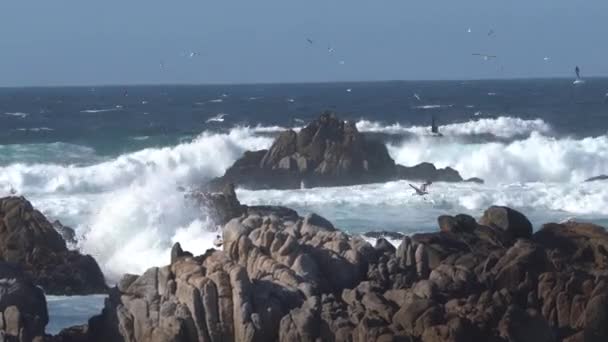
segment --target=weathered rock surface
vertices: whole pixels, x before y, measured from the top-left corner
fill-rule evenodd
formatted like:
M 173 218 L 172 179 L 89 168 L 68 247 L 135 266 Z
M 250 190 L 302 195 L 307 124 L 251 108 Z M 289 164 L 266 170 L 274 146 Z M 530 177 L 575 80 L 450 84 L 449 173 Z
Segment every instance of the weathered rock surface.
M 247 152 L 228 169 L 224 175 L 211 181 L 207 186 L 213 190 L 218 190 L 230 183 L 243 187 L 254 189 L 274 188 L 279 189 L 292 189 L 299 188 L 303 185 L 308 187 L 350 185 L 380 182 L 399 179 L 457 182 L 464 181 L 457 171 L 450 168 L 438 169 L 432 164 L 424 163 L 411 167 L 396 165 L 382 142 L 370 139 L 358 131 L 355 124 L 339 120 L 331 113 L 325 113 L 297 133 L 291 130 L 281 133 L 268 150 Z
M 97 263 L 91 256 L 83 255 L 76 251 L 67 250 L 66 243 L 50 222 L 37 210 L 33 208 L 30 202 L 21 197 L 8 197 L 0 199 L 0 261 L 15 263 L 21 265 L 25 271 L 32 279 L 35 284 L 41 286 L 48 294 L 82 294 L 101 293 L 107 290 L 103 275 Z
M 585 182 L 592 182 L 597 181 L 606 180 L 608 179 L 608 175 L 600 175 L 598 176 L 592 177 L 585 180 Z
M 35 286 L 23 271 L 18 265 L 0 262 L 0 340 L 5 341 L 31 341 L 36 340 L 41 341 L 44 336 L 45 327 L 48 322 L 48 316 L 45 297 L 41 289 Z
M 397 249 L 380 237 L 375 247 L 358 238 L 346 235 L 322 217 L 312 215 L 294 220 L 283 220 L 276 216 L 243 215 L 228 222 L 223 229 L 223 250 L 210 250 L 203 255 L 194 257 L 185 252 L 175 253 L 169 266 L 150 269 L 140 276 L 127 275 L 112 292 L 102 315 L 91 320 L 87 334 L 91 341 L 453 341 L 605 341 L 608 336 L 608 235 L 603 228 L 587 224 L 548 224 L 532 235 L 528 228 L 529 221 L 520 213 L 508 208 L 492 207 L 479 222 L 467 215 L 439 217 L 439 232 L 405 236 Z

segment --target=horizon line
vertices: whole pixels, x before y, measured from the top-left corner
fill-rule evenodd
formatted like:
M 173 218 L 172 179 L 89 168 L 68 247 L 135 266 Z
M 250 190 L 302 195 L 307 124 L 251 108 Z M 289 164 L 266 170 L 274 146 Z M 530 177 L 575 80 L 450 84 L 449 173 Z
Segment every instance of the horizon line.
M 244 82 L 238 83 L 234 82 L 190 83 L 186 82 L 182 83 L 122 83 L 94 84 L 71 84 L 61 85 L 57 84 L 43 85 L 0 85 L 0 89 L 14 89 L 37 88 L 91 88 L 97 87 L 101 88 L 106 87 L 158 87 L 175 86 L 179 87 L 194 86 L 208 87 L 221 86 L 241 86 L 272 85 L 287 85 L 342 84 L 370 83 L 411 82 L 417 82 L 421 83 L 428 82 L 476 82 L 499 81 L 554 80 L 570 80 L 571 77 L 557 76 L 555 77 L 521 77 L 499 78 L 445 79 L 393 79 L 377 80 L 319 81 L 294 81 L 278 82 L 274 81 L 262 82 Z M 584 78 L 589 80 L 598 79 L 608 79 L 608 76 L 591 76 Z

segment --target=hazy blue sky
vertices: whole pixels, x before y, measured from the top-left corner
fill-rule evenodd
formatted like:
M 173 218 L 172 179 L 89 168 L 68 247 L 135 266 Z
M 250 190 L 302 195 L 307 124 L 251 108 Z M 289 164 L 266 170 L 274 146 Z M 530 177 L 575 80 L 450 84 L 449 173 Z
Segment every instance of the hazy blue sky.
M 456 79 L 522 77 L 570 77 L 576 64 L 581 65 L 583 76 L 608 76 L 608 0 L 308 0 L 304 1 L 282 0 L 177 0 L 109 0 L 97 1 L 75 0 L 2 0 L 0 4 L 0 86 L 153 83 L 228 83 L 407 79 Z M 499 58 L 487 62 L 470 55 L 475 52 L 496 54 Z M 192 59 L 180 55 L 191 50 L 202 54 Z M 495 30 L 495 36 L 487 37 L 489 29 Z M 311 47 L 305 40 L 309 37 L 315 41 Z M 327 52 L 328 44 L 335 49 L 334 53 Z M 163 70 L 159 65 L 161 59 L 166 64 Z

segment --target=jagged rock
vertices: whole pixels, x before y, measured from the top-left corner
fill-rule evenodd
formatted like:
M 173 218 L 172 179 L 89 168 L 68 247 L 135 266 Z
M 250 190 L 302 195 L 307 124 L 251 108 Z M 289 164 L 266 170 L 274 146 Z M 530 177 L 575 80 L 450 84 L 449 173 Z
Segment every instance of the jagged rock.
M 35 339 L 41 340 L 44 335 L 45 326 L 48 322 L 48 316 L 45 297 L 41 289 L 35 286 L 21 268 L 17 265 L 0 262 L 0 336 L 9 341 L 31 341 Z
M 459 182 L 464 181 L 457 171 L 449 167 L 442 169 L 437 169 L 432 163 L 422 163 L 412 167 L 406 167 L 398 164 L 396 167 L 397 178 L 402 179 L 422 181 L 429 181 L 436 182 L 440 181 L 447 182 Z
M 419 341 L 429 342 L 450 341 L 598 341 L 606 339 L 608 296 L 608 278 L 603 257 L 606 234 L 602 228 L 587 224 L 546 225 L 530 239 L 519 235 L 527 220 L 512 214 L 508 208 L 490 209 L 480 225 L 469 215 L 446 216 L 438 220 L 442 231 L 403 237 L 402 244 L 396 249 L 380 237 L 375 248 L 358 237 L 343 233 L 322 217 L 315 215 L 284 219 L 272 213 L 263 216 L 253 213 L 230 220 L 223 228 L 223 250 L 209 250 L 203 255 L 195 257 L 175 246 L 170 266 L 150 269 L 140 276 L 126 275 L 112 291 L 102 315 L 95 317 L 89 324 L 88 337 L 92 341 Z M 304 135 L 296 144 L 313 141 L 314 136 Z
M 465 182 L 472 183 L 483 184 L 485 183 L 483 179 L 475 177 L 470 178 L 463 181 Z
M 370 232 L 366 232 L 362 235 L 369 238 L 382 238 L 394 240 L 399 240 L 403 239 L 404 235 L 404 234 L 399 232 L 385 231 L 374 231 Z
M 67 295 L 80 294 L 102 293 L 107 290 L 102 272 L 94 259 L 88 255 L 82 255 L 77 251 L 68 250 L 65 242 L 50 222 L 23 197 L 8 197 L 0 199 L 0 260 L 20 264 L 32 278 L 34 283 L 44 288 L 46 293 Z
M 281 133 L 268 150 L 247 152 L 228 169 L 224 175 L 209 182 L 207 187 L 217 190 L 230 183 L 243 187 L 253 189 L 273 188 L 278 189 L 293 189 L 300 188 L 302 183 L 309 187 L 351 185 L 386 181 L 400 179 L 458 182 L 463 180 L 456 170 L 450 168 L 438 169 L 432 164 L 424 163 L 411 167 L 396 165 L 383 142 L 370 139 L 358 131 L 354 123 L 340 120 L 332 113 L 326 112 L 298 132 L 290 130 Z
M 507 207 L 492 206 L 486 210 L 479 222 L 482 225 L 490 226 L 499 228 L 505 231 L 508 239 L 513 240 L 519 238 L 530 238 L 532 235 L 532 225 L 528 219 L 524 215 L 517 211 Z
M 588 182 L 599 181 L 608 179 L 608 175 L 601 175 L 593 177 L 592 177 L 585 180 L 584 182 Z
M 63 225 L 59 220 L 55 220 L 52 224 L 54 228 L 61 236 L 65 242 L 74 245 L 77 243 L 76 236 L 74 229 L 71 228 Z

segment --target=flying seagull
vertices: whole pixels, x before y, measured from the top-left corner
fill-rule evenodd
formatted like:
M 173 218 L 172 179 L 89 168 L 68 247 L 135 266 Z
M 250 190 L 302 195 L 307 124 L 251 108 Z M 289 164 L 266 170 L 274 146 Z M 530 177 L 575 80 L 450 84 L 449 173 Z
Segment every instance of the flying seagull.
M 483 58 L 483 59 L 487 61 L 488 60 L 492 59 L 493 58 L 497 58 L 497 56 L 493 55 L 482 54 L 478 53 L 474 53 L 471 55 L 476 56 L 478 56 Z
M 419 188 L 411 184 L 409 184 L 410 187 L 415 190 L 415 195 L 422 196 L 427 195 L 428 193 L 428 187 L 433 183 L 430 181 L 426 181 L 426 182 L 419 187 Z
M 309 44 L 312 45 L 313 44 L 313 40 L 309 38 L 306 39 Z
M 471 33 L 472 31 L 471 27 L 470 29 L 469 27 L 467 30 L 467 33 Z
M 189 58 L 195 58 L 193 57 L 198 56 L 201 54 L 197 52 L 190 52 L 189 54 Z
M 414 98 L 415 98 L 419 101 L 422 101 L 420 96 L 416 93 L 413 94 Z
M 545 61 L 549 61 L 550 59 L 550 57 L 544 57 L 543 60 Z
M 334 48 L 333 48 L 330 46 L 328 46 L 328 53 L 333 53 L 335 51 Z
M 488 36 L 493 36 L 495 32 L 493 29 L 490 29 L 488 33 Z

